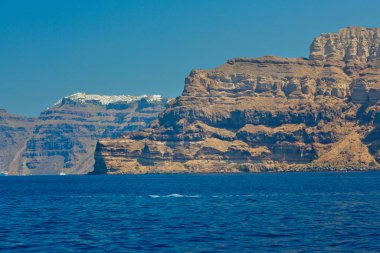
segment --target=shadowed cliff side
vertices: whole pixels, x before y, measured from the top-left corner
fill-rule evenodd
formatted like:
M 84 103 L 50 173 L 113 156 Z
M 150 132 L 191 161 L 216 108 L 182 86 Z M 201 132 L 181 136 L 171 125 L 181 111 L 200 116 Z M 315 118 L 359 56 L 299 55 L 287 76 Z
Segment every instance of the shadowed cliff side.
M 34 126 L 36 122 L 36 119 L 10 114 L 4 110 L 0 108 L 0 171 L 8 171 L 9 167 L 16 168 L 17 159 L 20 155 L 25 144 L 29 139 L 33 131 Z M 22 173 L 22 171 L 19 172 Z
M 31 119 L 13 115 L 3 116 L 0 111 L 0 131 L 4 140 L 0 148 L 0 166 L 10 174 L 58 174 L 62 172 L 69 174 L 85 174 L 92 170 L 94 163 L 94 150 L 98 138 L 117 138 L 121 132 L 135 131 L 147 127 L 167 105 L 168 99 L 162 98 L 158 95 L 136 97 L 132 96 L 108 96 L 90 95 L 82 93 L 77 93 L 59 100 L 53 107 L 46 110 L 37 118 Z
M 219 67 L 211 70 L 193 70 L 186 79 L 183 94 L 170 103 L 168 107 L 148 129 L 124 134 L 121 138 L 100 140 L 96 147 L 94 174 L 146 173 L 175 172 L 238 172 L 361 169 L 379 169 L 379 145 L 380 53 L 380 28 L 349 27 L 332 34 L 323 34 L 315 39 L 311 45 L 310 58 L 283 58 L 272 56 L 257 58 L 238 58 L 229 60 Z

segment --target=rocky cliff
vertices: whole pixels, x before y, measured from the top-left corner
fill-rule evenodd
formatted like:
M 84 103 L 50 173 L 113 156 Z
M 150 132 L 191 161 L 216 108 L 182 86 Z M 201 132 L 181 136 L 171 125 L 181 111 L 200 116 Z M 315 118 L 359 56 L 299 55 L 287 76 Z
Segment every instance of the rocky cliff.
M 258 58 L 238 58 L 229 60 L 221 66 L 211 70 L 193 70 L 186 79 L 183 94 L 176 98 L 151 126 L 151 128 L 124 134 L 121 138 L 99 140 L 96 150 L 94 174 L 144 173 L 159 172 L 234 172 L 361 169 L 380 169 L 380 130 L 379 126 L 380 114 L 380 28 L 347 27 L 336 33 L 322 34 L 311 43 L 309 58 L 285 58 L 270 56 Z
M 113 138 L 118 137 L 119 133 L 133 131 L 147 127 L 167 105 L 168 99 L 162 98 L 158 95 L 133 97 L 134 96 L 109 96 L 89 95 L 81 93 L 77 93 L 59 100 L 54 106 L 42 112 L 38 118 L 30 119 L 15 116 L 6 118 L 2 122 L 12 122 L 7 129 L 6 124 L 0 124 L 3 139 L 7 137 L 7 142 L 3 142 L 0 150 L 2 166 L 8 169 L 9 174 L 58 174 L 62 172 L 73 174 L 83 174 L 92 170 L 94 162 L 94 152 L 97 139 L 102 138 Z M 12 147 L 10 142 L 14 143 Z
M 23 145 L 28 139 L 31 136 L 36 120 L 32 118 L 24 117 L 7 113 L 4 109 L 0 109 L 0 171 L 6 171 L 11 166 L 16 163 L 15 158 L 22 149 Z

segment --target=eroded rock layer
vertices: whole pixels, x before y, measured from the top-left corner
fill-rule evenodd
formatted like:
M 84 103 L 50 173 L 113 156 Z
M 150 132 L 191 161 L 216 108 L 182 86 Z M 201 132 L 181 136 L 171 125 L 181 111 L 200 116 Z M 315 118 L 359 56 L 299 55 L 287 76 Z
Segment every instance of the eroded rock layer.
M 148 129 L 125 134 L 121 138 L 100 140 L 97 145 L 95 156 L 96 163 L 93 173 L 98 174 L 173 172 L 218 172 L 314 170 L 378 169 L 380 160 L 379 122 L 380 92 L 380 29 L 376 28 L 348 27 L 335 34 L 323 34 L 313 41 L 309 58 L 284 58 L 269 56 L 254 59 L 246 58 L 231 59 L 219 67 L 211 70 L 193 70 L 186 79 L 183 94 L 170 103 L 168 107 Z
M 168 100 L 157 95 L 136 97 L 128 96 L 109 96 L 89 95 L 81 93 L 77 93 L 60 100 L 52 107 L 41 113 L 39 117 L 32 120 L 31 124 L 26 124 L 27 118 L 20 122 L 12 123 L 12 128 L 6 131 L 4 124 L 0 124 L 2 134 L 7 133 L 15 137 L 6 142 L 0 153 L 4 156 L 0 158 L 9 174 L 58 174 L 62 172 L 69 174 L 83 174 L 92 170 L 94 163 L 94 152 L 97 140 L 101 138 L 117 138 L 121 132 L 135 131 L 147 127 L 167 105 Z M 12 140 L 14 147 L 8 143 Z
M 33 131 L 36 120 L 32 118 L 25 117 L 11 114 L 7 113 L 4 109 L 0 109 L 0 171 L 7 171 L 10 167 L 14 167 L 17 162 L 15 158 L 21 151 L 24 144 L 30 137 Z

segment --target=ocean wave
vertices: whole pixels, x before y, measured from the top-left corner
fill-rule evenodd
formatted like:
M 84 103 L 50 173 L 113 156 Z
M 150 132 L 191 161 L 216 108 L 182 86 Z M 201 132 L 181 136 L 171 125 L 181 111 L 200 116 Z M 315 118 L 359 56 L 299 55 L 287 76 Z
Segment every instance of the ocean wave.
M 173 194 L 163 195 L 147 195 L 151 198 L 198 198 L 202 196 L 198 195 L 185 195 L 174 193 Z
M 93 198 L 98 196 L 92 195 L 73 195 L 75 196 L 70 196 L 70 198 Z
M 257 199 L 252 197 L 255 197 L 255 194 L 229 194 L 227 195 L 211 195 L 211 198 L 218 198 L 222 199 L 231 198 L 244 198 L 248 201 L 252 201 L 253 202 L 257 201 Z

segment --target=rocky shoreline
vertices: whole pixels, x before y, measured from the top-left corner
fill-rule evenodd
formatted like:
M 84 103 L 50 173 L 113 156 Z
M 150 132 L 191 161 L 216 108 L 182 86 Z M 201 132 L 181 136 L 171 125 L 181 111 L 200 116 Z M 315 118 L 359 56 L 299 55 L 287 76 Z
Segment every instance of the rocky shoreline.
M 362 168 L 367 170 L 380 169 L 380 28 L 348 27 L 336 33 L 323 34 L 314 39 L 311 45 L 309 58 L 284 58 L 273 56 L 266 56 L 258 58 L 239 58 L 231 59 L 219 67 L 209 70 L 193 70 L 186 79 L 182 95 L 173 100 L 151 125 L 149 128 L 125 134 L 115 139 L 100 139 L 95 150 L 95 164 L 93 174 L 190 173 L 209 173 L 275 171 L 347 170 L 353 168 Z

